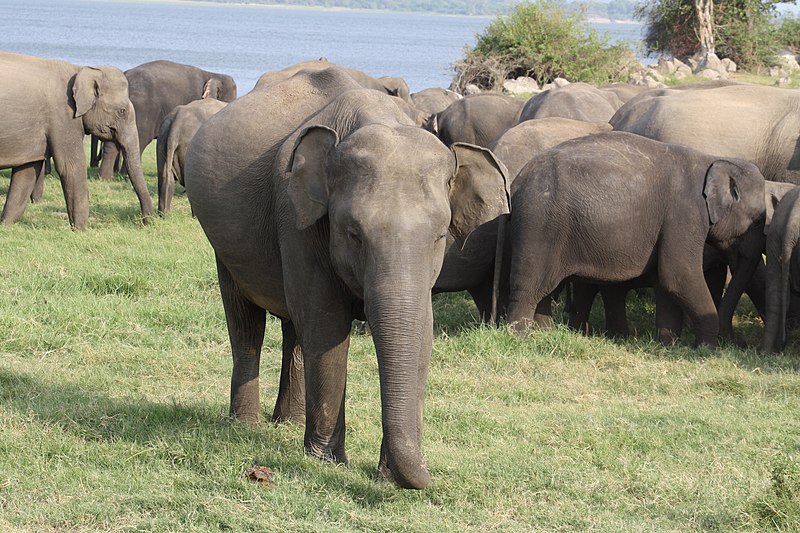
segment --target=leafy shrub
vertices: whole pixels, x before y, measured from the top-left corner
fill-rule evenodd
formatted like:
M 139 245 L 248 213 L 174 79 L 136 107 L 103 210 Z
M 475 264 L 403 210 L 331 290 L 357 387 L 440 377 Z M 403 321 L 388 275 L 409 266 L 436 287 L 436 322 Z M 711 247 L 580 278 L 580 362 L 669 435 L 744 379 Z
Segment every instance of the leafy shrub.
M 500 88 L 504 80 L 529 75 L 541 84 L 550 82 L 557 77 L 563 77 L 573 81 L 586 81 L 598 84 L 625 79 L 627 75 L 627 68 L 634 59 L 629 47 L 625 45 L 610 45 L 606 37 L 589 28 L 584 11 L 567 11 L 554 1 L 539 0 L 532 3 L 518 4 L 509 15 L 498 17 L 478 36 L 476 46 L 465 51 L 465 57 L 454 65 L 456 74 L 453 84 L 454 90 L 463 90 L 466 85 L 473 83 L 485 90 Z
M 792 17 L 784 17 L 777 25 L 775 29 L 775 41 L 779 46 L 784 47 L 796 53 L 800 52 L 800 18 Z

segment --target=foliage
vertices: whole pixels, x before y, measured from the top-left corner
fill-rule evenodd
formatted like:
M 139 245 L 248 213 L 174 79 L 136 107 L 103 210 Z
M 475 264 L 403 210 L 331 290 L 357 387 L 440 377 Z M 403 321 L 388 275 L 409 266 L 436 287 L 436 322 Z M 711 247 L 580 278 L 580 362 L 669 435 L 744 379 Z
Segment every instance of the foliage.
M 714 3 L 716 53 L 721 58 L 728 57 L 743 68 L 756 69 L 769 65 L 775 58 L 773 50 L 775 44 L 773 20 L 775 13 L 775 2 L 771 0 L 721 0 Z M 694 0 L 643 0 L 634 10 L 634 17 L 645 24 L 644 42 L 649 51 L 655 53 L 666 53 L 676 57 L 689 57 L 699 50 Z
M 787 16 L 782 18 L 776 26 L 775 31 L 775 42 L 780 46 L 788 49 L 796 53 L 800 52 L 800 18 L 796 17 Z
M 529 75 L 541 84 L 550 82 L 558 76 L 573 81 L 586 81 L 598 84 L 625 79 L 626 67 L 630 64 L 631 52 L 626 44 L 610 45 L 606 37 L 589 28 L 584 11 L 567 11 L 557 3 L 545 0 L 535 2 L 519 4 L 508 16 L 500 16 L 487 26 L 482 34 L 478 35 L 475 47 L 466 51 L 464 58 L 455 64 L 456 77 L 453 84 L 456 90 L 462 90 L 468 84 L 473 83 L 484 89 L 496 89 L 502 86 L 503 80 Z

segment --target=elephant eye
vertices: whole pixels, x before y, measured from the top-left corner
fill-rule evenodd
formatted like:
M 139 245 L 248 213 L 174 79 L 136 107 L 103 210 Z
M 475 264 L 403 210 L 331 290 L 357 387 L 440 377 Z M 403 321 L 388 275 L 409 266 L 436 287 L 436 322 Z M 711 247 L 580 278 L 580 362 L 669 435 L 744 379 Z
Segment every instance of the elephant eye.
M 122 107 L 124 108 L 118 108 L 117 114 L 122 117 L 126 116 L 127 114 L 127 108 Z
M 346 233 L 349 239 L 355 243 L 359 245 L 361 244 L 361 240 L 360 236 L 357 231 L 353 228 L 346 228 Z

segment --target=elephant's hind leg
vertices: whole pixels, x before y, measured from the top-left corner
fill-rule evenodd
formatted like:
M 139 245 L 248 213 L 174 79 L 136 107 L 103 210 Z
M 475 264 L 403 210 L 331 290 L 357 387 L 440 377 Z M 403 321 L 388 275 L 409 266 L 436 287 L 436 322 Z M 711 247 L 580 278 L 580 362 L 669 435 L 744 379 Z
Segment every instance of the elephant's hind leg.
M 281 318 L 282 338 L 282 362 L 279 391 L 274 411 L 271 419 L 276 422 L 287 421 L 302 423 L 305 417 L 305 394 L 304 369 L 302 352 L 294 326 L 291 321 Z
M 41 170 L 43 165 L 43 161 L 29 163 L 12 169 L 11 181 L 2 215 L 0 215 L 0 221 L 5 224 L 12 224 L 16 222 L 20 219 L 26 208 L 30 197 L 36 185 L 37 177 Z
M 217 257 L 217 266 L 220 289 L 224 307 L 233 357 L 233 368 L 231 380 L 230 416 L 252 424 L 258 423 L 260 416 L 259 375 L 260 355 L 265 331 L 266 311 L 249 301 L 241 293 L 224 264 Z

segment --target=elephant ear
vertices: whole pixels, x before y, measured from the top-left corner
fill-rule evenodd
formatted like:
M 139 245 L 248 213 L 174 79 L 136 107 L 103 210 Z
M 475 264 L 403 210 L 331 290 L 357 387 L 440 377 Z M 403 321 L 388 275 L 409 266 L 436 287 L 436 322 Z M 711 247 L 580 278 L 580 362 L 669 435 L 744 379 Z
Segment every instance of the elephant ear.
M 449 184 L 451 215 L 450 232 L 458 246 L 462 249 L 470 233 L 483 224 L 510 212 L 510 197 L 507 170 L 489 149 L 461 142 L 452 144 L 451 149 L 455 156 L 456 164 L 454 173 Z
M 287 175 L 288 181 L 288 193 L 296 213 L 296 224 L 298 229 L 302 230 L 312 225 L 327 213 L 329 196 L 329 191 L 327 158 L 330 152 L 335 148 L 339 141 L 337 133 L 333 130 L 324 126 L 311 126 L 302 131 L 298 138 L 292 151 Z
M 740 202 L 740 192 L 734 176 L 742 171 L 737 165 L 730 161 L 724 160 L 717 160 L 708 169 L 706 176 L 703 194 L 706 204 L 710 223 L 715 224 L 729 214 L 734 204 Z
M 222 81 L 216 78 L 210 78 L 205 84 L 203 88 L 202 97 L 200 98 L 204 99 L 208 98 L 219 99 L 222 87 Z
M 78 72 L 75 77 L 73 82 L 72 93 L 75 104 L 75 119 L 84 115 L 94 106 L 97 99 L 100 95 L 100 80 L 102 73 L 99 69 L 92 67 L 83 67 Z

